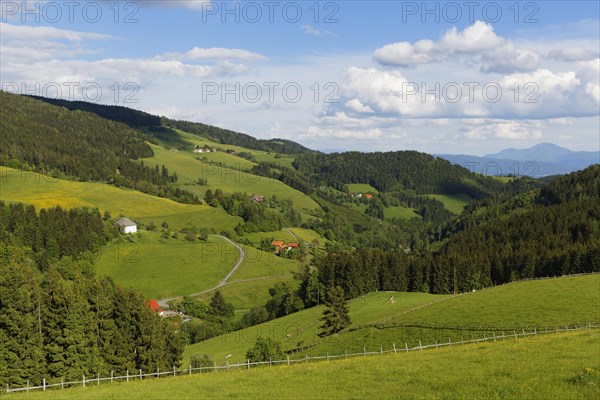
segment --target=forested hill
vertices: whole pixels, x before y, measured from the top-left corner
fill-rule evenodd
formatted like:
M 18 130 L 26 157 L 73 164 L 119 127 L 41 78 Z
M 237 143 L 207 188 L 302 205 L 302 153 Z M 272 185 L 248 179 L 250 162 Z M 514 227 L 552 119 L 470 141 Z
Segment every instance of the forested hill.
M 155 126 L 160 125 L 160 118 L 145 112 L 121 106 L 104 105 L 81 101 L 72 101 L 35 96 L 29 96 L 48 103 L 66 108 L 70 110 L 79 110 L 93 113 L 107 119 L 126 124 L 132 127 L 147 126 Z
M 249 135 L 201 123 L 177 120 L 161 117 L 127 107 L 106 105 L 81 101 L 72 101 L 34 96 L 29 96 L 35 99 L 72 110 L 86 111 L 116 122 L 120 122 L 133 127 L 157 127 L 161 125 L 168 126 L 204 137 L 219 143 L 239 146 L 254 150 L 269 151 L 286 154 L 294 154 L 305 153 L 313 151 L 295 142 L 285 139 L 273 139 L 267 140 L 257 139 Z
M 272 151 L 285 154 L 312 153 L 313 151 L 295 142 L 284 139 L 273 139 L 267 140 L 261 139 L 257 139 L 249 135 L 200 123 L 169 119 L 164 117 L 161 119 L 163 125 L 168 126 L 204 137 L 220 143 L 241 146 L 249 149 L 265 151 Z
M 190 203 L 198 201 L 195 197 L 171 185 L 178 179 L 164 167 L 156 165 L 151 167 L 132 161 L 139 158 L 150 157 L 154 154 L 140 133 L 124 124 L 111 121 L 91 113 L 77 110 L 73 111 L 32 98 L 8 93 L 0 91 L 0 102 L 2 106 L 2 118 L 0 118 L 0 164 L 17 168 L 30 169 L 59 177 L 84 181 L 99 181 L 134 188 L 150 194 Z
M 447 161 L 427 154 L 414 151 L 382 152 L 371 153 L 351 152 L 344 153 L 324 154 L 309 153 L 299 156 L 294 163 L 295 167 L 304 174 L 316 185 L 325 184 L 343 190 L 343 185 L 350 183 L 362 183 L 369 184 L 382 192 L 409 190 L 414 190 L 420 194 L 434 193 L 449 194 L 463 193 L 478 198 L 503 186 L 491 178 L 472 174 L 466 169 L 457 165 L 453 165 Z
M 439 250 L 433 252 L 425 248 L 414 250 L 409 256 L 402 251 L 384 252 L 378 249 L 366 249 L 350 252 L 330 253 L 317 264 L 321 281 L 326 286 L 341 285 L 348 296 L 353 297 L 375 290 L 421 290 L 436 293 L 464 292 L 521 279 L 587 272 L 600 272 L 600 165 L 594 165 L 585 170 L 557 178 L 541 189 L 534 189 L 498 204 L 479 205 L 461 215 L 460 230 L 454 232 Z M 487 213 L 487 218 L 481 218 L 481 213 Z

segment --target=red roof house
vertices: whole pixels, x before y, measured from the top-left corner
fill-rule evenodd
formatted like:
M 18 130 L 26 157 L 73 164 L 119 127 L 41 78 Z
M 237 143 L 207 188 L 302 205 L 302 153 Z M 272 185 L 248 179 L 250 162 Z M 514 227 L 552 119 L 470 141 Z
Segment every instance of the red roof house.
M 157 300 L 150 300 L 147 304 L 151 310 L 156 312 L 159 313 L 159 312 L 163 311 L 159 304 L 158 304 Z
M 298 243 L 290 242 L 289 244 L 288 242 L 288 247 L 289 249 L 294 248 L 298 248 L 299 246 L 299 244 Z

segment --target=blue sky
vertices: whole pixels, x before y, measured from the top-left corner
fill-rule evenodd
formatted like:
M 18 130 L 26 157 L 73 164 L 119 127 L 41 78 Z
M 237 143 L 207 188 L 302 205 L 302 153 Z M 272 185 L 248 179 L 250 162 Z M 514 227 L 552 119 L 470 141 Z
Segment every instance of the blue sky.
M 314 1 L 134 1 L 28 2 L 24 11 L 22 1 L 1 0 L 0 52 L 1 82 L 4 90 L 86 100 L 82 87 L 100 90 L 102 97 L 86 96 L 90 100 L 133 107 L 169 117 L 203 122 L 245 132 L 260 138 L 284 137 L 317 149 L 339 149 L 371 151 L 413 149 L 434 153 L 488 154 L 507 147 L 524 147 L 547 141 L 578 150 L 599 149 L 599 1 L 492 2 Z

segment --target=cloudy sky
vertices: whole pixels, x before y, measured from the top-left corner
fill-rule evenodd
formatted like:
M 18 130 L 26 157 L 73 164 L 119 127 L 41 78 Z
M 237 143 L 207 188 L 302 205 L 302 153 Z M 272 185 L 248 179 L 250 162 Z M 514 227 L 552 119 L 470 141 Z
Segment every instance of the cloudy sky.
M 598 1 L 448 2 L 374 1 L 101 1 L 0 1 L 0 78 L 3 90 L 128 106 L 177 119 L 199 121 L 247 133 L 260 138 L 287 138 L 319 150 L 352 150 L 375 151 L 414 149 L 427 152 L 482 155 L 510 147 L 525 147 L 548 141 L 576 150 L 599 150 L 600 81 L 599 5 Z

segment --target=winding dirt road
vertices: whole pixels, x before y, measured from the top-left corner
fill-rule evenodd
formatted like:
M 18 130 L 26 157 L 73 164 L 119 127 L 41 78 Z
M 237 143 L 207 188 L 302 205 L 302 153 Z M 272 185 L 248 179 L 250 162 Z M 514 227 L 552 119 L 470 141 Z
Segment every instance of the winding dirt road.
M 209 235 L 214 237 L 218 237 L 228 242 L 235 247 L 236 247 L 239 252 L 239 258 L 235 265 L 221 281 L 218 285 L 209 289 L 199 292 L 187 295 L 187 296 L 191 297 L 196 296 L 207 293 L 220 288 L 226 285 L 231 277 L 236 271 L 244 260 L 245 256 L 245 253 L 242 247 L 228 238 L 224 236 L 220 235 Z M 177 297 L 162 299 L 157 301 L 162 308 L 166 308 L 168 306 L 168 302 L 180 299 L 185 296 L 179 296 Z

